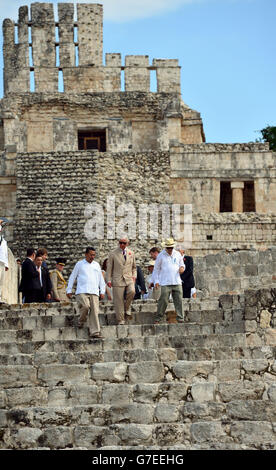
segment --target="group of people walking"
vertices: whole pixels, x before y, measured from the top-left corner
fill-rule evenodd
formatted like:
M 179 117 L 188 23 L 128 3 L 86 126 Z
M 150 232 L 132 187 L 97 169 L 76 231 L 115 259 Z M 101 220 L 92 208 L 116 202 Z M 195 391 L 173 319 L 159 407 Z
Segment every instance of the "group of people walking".
M 121 326 L 131 318 L 131 304 L 134 298 L 154 299 L 158 301 L 155 317 L 155 323 L 159 323 L 164 316 L 169 300 L 173 301 L 176 313 L 176 320 L 180 323 L 184 322 L 182 303 L 182 298 L 196 297 L 193 273 L 193 259 L 185 255 L 184 250 L 177 246 L 172 238 L 165 240 L 161 252 L 156 246 L 149 250 L 148 275 L 145 283 L 141 268 L 136 265 L 135 254 L 129 247 L 129 241 L 127 237 L 120 237 L 117 248 L 110 253 L 102 268 L 95 259 L 97 253 L 93 247 L 87 247 L 84 258 L 76 263 L 67 283 L 62 272 L 67 260 L 57 257 L 55 270 L 49 271 L 46 261 L 48 257 L 48 251 L 44 248 L 36 250 L 32 248 L 27 249 L 27 256 L 22 265 L 19 289 L 22 294 L 22 303 L 45 302 L 58 302 L 71 301 L 75 283 L 76 287 L 75 294 L 80 313 L 78 325 L 81 329 L 87 320 L 90 336 L 96 338 L 102 338 L 99 321 L 99 300 L 113 300 L 117 322 Z M 0 267 L 7 268 L 0 255 Z M 2 245 L 2 252 L 7 251 L 6 245 Z
M 22 299 L 23 303 L 55 301 L 60 302 L 68 301 L 66 294 L 66 288 L 67 284 L 62 274 L 62 271 L 65 265 L 65 259 L 61 258 L 56 259 L 56 266 L 53 271 L 49 271 L 46 261 L 48 257 L 48 251 L 44 248 L 38 249 L 37 251 L 33 248 L 29 248 L 27 251 L 27 256 L 22 264 L 21 275 L 21 281 L 19 287 L 19 292 L 22 292 Z
M 102 338 L 98 316 L 99 310 L 99 299 L 104 299 L 107 289 L 112 289 L 112 294 L 117 322 L 120 325 L 124 325 L 127 320 L 131 318 L 131 303 L 135 296 L 135 286 L 137 275 L 137 267 L 134 253 L 129 247 L 129 241 L 126 236 L 118 240 L 118 247 L 110 253 L 106 265 L 106 271 L 102 272 L 100 265 L 95 260 L 96 253 L 94 247 L 87 247 L 84 260 L 77 262 L 69 278 L 67 290 L 67 296 L 71 298 L 74 285 L 77 281 L 76 298 L 80 309 L 79 328 L 83 327 L 87 317 L 90 337 Z M 184 322 L 182 303 L 183 294 L 191 296 L 191 288 L 194 287 L 193 273 L 190 268 L 189 280 L 186 284 L 193 284 L 190 288 L 182 288 L 182 277 L 185 271 L 185 258 L 175 247 L 174 239 L 167 239 L 164 244 L 164 249 L 159 253 L 157 248 L 157 255 L 150 250 L 152 260 L 149 265 L 153 268 L 148 281 L 148 288 L 152 298 L 158 299 L 157 310 L 155 317 L 155 323 L 159 323 L 164 315 L 171 295 L 175 306 L 177 323 Z

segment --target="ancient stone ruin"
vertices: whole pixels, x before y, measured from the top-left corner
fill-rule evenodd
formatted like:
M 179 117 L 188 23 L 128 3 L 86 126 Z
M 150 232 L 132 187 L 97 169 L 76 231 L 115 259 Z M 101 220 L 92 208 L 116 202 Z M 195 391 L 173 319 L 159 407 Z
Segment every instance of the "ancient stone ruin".
M 126 56 L 123 61 L 120 53 L 107 53 L 103 62 L 103 12 L 102 5 L 59 3 L 56 17 L 52 3 L 33 3 L 30 8 L 21 6 L 17 22 L 7 19 L 3 22 L 4 50 L 4 96 L 0 102 L 0 215 L 11 220 L 5 234 L 10 247 L 11 269 L 4 282 L 8 305 L 0 306 L 0 449 L 276 449 L 275 433 L 276 371 L 275 351 L 276 273 L 276 175 L 275 154 L 263 143 L 207 143 L 200 114 L 182 100 L 180 85 L 180 67 L 177 59 L 152 59 L 144 55 Z M 96 247 L 98 260 L 102 262 L 116 243 L 116 237 L 107 237 L 121 217 L 118 211 L 114 220 L 109 218 L 110 208 L 126 203 L 133 209 L 132 227 L 137 232 L 130 242 L 142 267 L 147 258 L 149 247 L 161 243 L 161 236 L 139 237 L 139 209 L 153 206 L 192 205 L 192 241 L 179 237 L 194 258 L 198 297 L 194 300 L 183 299 L 186 323 L 152 325 L 156 301 L 135 301 L 132 306 L 133 319 L 126 325 L 116 326 L 112 303 L 102 303 L 100 316 L 104 341 L 88 339 L 87 329 L 77 330 L 77 304 L 20 304 L 18 297 L 18 267 L 14 258 L 24 258 L 27 246 L 47 247 L 52 267 L 57 256 L 68 258 L 66 275 L 89 243 Z M 103 208 L 103 237 L 94 238 L 88 230 L 95 217 L 92 207 Z M 151 77 L 155 73 L 158 91 L 152 91 Z

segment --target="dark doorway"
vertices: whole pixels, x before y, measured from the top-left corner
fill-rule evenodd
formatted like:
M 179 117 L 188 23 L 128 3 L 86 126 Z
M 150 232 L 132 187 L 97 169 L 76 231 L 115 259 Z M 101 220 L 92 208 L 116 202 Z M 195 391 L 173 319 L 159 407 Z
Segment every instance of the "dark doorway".
M 103 130 L 79 130 L 78 133 L 78 149 L 81 150 L 97 150 L 101 152 L 106 152 L 106 131 L 105 129 Z
M 229 182 L 220 182 L 220 212 L 232 212 L 232 196 L 231 183 Z
M 243 201 L 243 212 L 255 212 L 255 196 L 254 185 L 254 181 L 246 181 L 244 182 Z

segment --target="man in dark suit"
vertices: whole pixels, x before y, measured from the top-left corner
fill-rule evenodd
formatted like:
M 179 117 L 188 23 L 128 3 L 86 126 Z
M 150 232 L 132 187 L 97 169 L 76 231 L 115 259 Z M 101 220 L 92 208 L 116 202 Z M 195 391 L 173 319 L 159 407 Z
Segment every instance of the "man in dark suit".
M 34 292 L 36 286 L 39 281 L 39 274 L 34 263 L 35 258 L 36 254 L 35 250 L 32 247 L 27 250 L 27 256 L 22 265 L 22 269 L 21 280 L 19 288 L 19 292 L 22 292 L 23 303 L 28 303 L 35 302 L 36 300 Z
M 42 256 L 37 254 L 34 261 L 39 277 L 34 284 L 34 294 L 35 302 L 46 302 L 50 300 L 51 299 L 51 295 L 52 285 L 48 269 L 43 266 L 43 258 Z
M 141 299 L 146 292 L 146 289 L 144 277 L 142 270 L 140 266 L 136 266 L 137 270 L 137 275 L 135 285 L 135 293 L 134 300 Z
M 191 289 L 195 287 L 195 282 L 193 272 L 193 258 L 190 256 L 186 255 L 184 250 L 180 247 L 178 247 L 178 250 L 181 254 L 182 255 L 185 266 L 185 271 L 180 275 L 182 282 L 182 286 L 183 298 L 191 298 Z

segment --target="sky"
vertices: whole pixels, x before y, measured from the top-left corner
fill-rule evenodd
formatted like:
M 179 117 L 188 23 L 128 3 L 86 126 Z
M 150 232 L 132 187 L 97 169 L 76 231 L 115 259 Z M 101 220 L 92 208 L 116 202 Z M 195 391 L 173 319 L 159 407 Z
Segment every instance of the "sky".
M 207 142 L 233 143 L 238 142 L 253 142 L 261 137 L 260 130 L 268 125 L 276 126 L 276 30 L 275 26 L 276 10 L 276 0 L 101 0 L 93 2 L 104 4 L 104 52 L 118 52 L 122 54 L 122 66 L 126 55 L 148 55 L 151 64 L 153 58 L 161 58 L 178 59 L 181 67 L 181 81 L 182 99 L 187 105 L 201 114 Z M 35 3 L 22 0 L 0 0 L 1 23 L 7 17 L 17 22 L 19 6 Z M 2 74 L 0 74 L 0 96 L 3 96 Z M 1 55 L 0 67 L 4 67 Z M 156 85 L 153 79 L 152 92 Z M 90 3 L 86 0 L 77 3 Z M 54 6 L 59 2 L 53 0 Z

